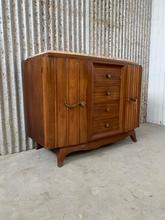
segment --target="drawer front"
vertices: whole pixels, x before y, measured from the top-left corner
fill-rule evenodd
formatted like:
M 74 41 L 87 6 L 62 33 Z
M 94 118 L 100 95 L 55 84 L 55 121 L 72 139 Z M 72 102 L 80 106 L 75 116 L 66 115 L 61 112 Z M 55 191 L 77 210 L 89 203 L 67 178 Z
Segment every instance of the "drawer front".
M 121 76 L 121 68 L 117 67 L 111 67 L 109 68 L 95 68 L 94 75 L 94 79 L 96 87 L 98 85 L 107 85 L 116 84 L 120 84 Z
M 102 86 L 99 87 L 95 86 L 94 91 L 94 103 L 99 103 L 108 102 L 116 100 L 119 100 L 120 98 L 120 85 L 114 85 L 110 86 L 106 86 L 108 87 Z
M 114 135 L 118 134 L 123 132 L 123 127 L 124 105 L 124 93 L 126 78 L 126 66 L 117 64 L 105 63 L 95 62 L 91 62 L 89 67 L 90 75 L 89 82 L 91 86 L 90 94 L 88 94 L 89 100 L 89 110 L 90 110 L 88 120 L 89 127 L 88 132 L 88 140 L 94 140 Z
M 94 107 L 94 112 L 93 119 L 95 120 L 100 119 L 111 118 L 118 117 L 119 115 L 119 102 L 115 103 L 106 103 L 101 105 L 99 104 L 95 104 Z
M 96 134 L 102 133 L 105 132 L 109 132 L 114 131 L 119 129 L 119 117 L 115 117 L 117 118 L 113 118 L 98 120 L 94 120 L 93 127 L 93 133 Z

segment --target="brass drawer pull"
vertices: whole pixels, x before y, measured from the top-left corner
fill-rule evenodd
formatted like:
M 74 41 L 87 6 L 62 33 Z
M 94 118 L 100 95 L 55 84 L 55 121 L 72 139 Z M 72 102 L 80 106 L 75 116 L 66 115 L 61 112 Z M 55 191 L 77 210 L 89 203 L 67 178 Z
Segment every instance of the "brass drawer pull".
M 112 75 L 110 74 L 106 74 L 106 78 L 109 79 L 113 78 L 112 77 Z
M 132 102 L 136 102 L 137 100 L 137 98 L 131 97 L 130 98 L 129 96 L 128 101 Z
M 79 106 L 84 107 L 86 106 L 86 102 L 84 101 L 79 102 L 81 103 L 69 104 L 65 102 L 66 103 L 64 103 L 66 107 L 71 109 Z
M 78 107 L 79 105 L 79 103 L 71 104 L 69 104 L 65 102 L 65 105 L 66 107 L 71 109 L 72 108 Z
M 105 128 L 109 128 L 110 126 L 109 122 L 108 124 L 107 122 L 105 125 Z
M 110 112 L 110 108 L 108 106 L 105 110 L 106 112 Z
M 86 102 L 85 101 L 81 101 L 79 104 L 79 106 L 84 107 L 86 106 Z
M 111 95 L 111 92 L 110 91 L 106 91 L 106 95 L 109 96 Z

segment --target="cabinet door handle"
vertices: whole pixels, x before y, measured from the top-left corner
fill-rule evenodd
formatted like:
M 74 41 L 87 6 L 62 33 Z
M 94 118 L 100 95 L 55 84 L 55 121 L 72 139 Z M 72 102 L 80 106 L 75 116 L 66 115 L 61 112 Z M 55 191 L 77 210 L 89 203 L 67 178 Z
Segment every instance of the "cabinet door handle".
M 128 101 L 135 102 L 137 101 L 137 98 L 131 97 L 130 98 L 129 96 Z
M 86 102 L 85 101 L 81 101 L 79 104 L 79 106 L 84 107 L 86 106 Z
M 69 104 L 65 102 L 66 103 L 64 103 L 66 107 L 71 109 L 79 106 L 84 107 L 86 106 L 86 102 L 84 101 L 79 102 L 81 103 Z

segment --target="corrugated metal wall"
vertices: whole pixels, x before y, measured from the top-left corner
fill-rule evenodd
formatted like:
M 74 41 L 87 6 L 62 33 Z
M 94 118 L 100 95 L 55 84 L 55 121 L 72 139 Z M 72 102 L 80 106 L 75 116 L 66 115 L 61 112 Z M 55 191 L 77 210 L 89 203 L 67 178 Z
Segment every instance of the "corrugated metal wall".
M 33 54 L 51 49 L 56 50 L 62 50 L 109 56 L 109 57 L 126 58 L 137 62 L 143 66 L 142 106 L 141 111 L 141 119 L 145 122 L 146 112 L 147 84 L 148 80 L 149 44 L 151 8 L 151 0 L 58 0 L 0 0 L 0 154 L 4 154 L 18 152 L 24 150 L 32 149 L 34 145 L 31 140 L 26 137 L 25 133 L 23 104 L 21 66 L 21 61 Z
M 165 126 L 165 27 L 165 1 L 163 0 L 153 0 L 152 12 L 151 33 L 151 48 L 150 53 L 149 80 L 148 101 L 148 108 L 147 121 L 150 122 L 160 124 L 164 124 Z

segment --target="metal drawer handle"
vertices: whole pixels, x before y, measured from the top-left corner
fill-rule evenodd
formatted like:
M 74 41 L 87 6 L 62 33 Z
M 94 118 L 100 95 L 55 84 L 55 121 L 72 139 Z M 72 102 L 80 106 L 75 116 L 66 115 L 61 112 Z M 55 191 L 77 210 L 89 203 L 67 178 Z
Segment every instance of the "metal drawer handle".
M 71 109 L 79 106 L 84 107 L 86 106 L 86 102 L 84 101 L 79 102 L 81 103 L 69 104 L 65 102 L 65 105 L 66 107 Z
M 106 91 L 106 95 L 109 96 L 111 95 L 111 92 L 110 91 Z
M 106 74 L 106 78 L 111 79 L 112 77 L 112 75 L 110 74 Z
M 81 101 L 79 104 L 79 106 L 84 107 L 86 106 L 86 102 L 85 101 Z
M 132 102 L 136 102 L 137 100 L 137 98 L 131 97 L 130 98 L 129 96 L 128 101 Z
M 107 122 L 105 125 L 105 128 L 109 128 L 110 126 L 109 122 L 108 124 Z

